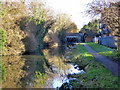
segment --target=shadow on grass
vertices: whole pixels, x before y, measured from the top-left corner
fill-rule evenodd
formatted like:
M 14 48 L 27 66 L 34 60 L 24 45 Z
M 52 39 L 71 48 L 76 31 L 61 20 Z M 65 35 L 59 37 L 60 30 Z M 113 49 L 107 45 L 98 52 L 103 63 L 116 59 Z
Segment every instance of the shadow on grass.
M 70 82 L 73 84 L 69 84 L 73 86 L 73 88 L 80 88 L 80 86 L 81 84 L 83 88 L 118 88 L 119 86 L 119 84 L 118 77 L 117 77 L 113 75 L 112 74 L 110 71 L 105 68 L 105 66 L 98 62 L 94 60 L 94 57 L 90 54 L 88 52 L 82 44 L 79 45 L 75 47 L 77 48 L 74 51 L 73 49 L 71 55 L 69 55 L 70 59 L 73 60 L 74 63 L 78 65 L 78 67 L 83 66 L 81 67 L 86 66 L 84 65 L 88 63 L 89 64 L 85 67 L 86 73 L 83 74 L 76 77 L 79 77 L 80 82 L 79 83 L 75 81 Z M 68 83 L 67 85 L 69 85 Z M 78 53 L 80 54 L 77 54 Z
M 113 49 L 102 45 L 96 44 L 98 43 L 94 43 L 90 42 L 92 43 L 85 43 L 92 48 L 94 50 L 100 54 L 104 56 L 106 56 L 110 58 L 115 61 L 119 61 L 119 57 L 118 53 L 116 49 Z

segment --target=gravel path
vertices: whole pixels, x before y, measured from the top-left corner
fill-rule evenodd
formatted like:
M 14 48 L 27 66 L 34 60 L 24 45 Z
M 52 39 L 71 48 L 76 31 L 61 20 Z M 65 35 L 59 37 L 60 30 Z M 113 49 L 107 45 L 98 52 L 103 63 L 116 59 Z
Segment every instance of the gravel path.
M 114 62 L 108 58 L 99 54 L 90 47 L 84 43 L 84 45 L 88 51 L 88 52 L 94 56 L 95 60 L 99 61 L 100 62 L 105 65 L 105 67 L 111 71 L 113 75 L 120 77 L 120 64 L 119 64 L 115 62 Z

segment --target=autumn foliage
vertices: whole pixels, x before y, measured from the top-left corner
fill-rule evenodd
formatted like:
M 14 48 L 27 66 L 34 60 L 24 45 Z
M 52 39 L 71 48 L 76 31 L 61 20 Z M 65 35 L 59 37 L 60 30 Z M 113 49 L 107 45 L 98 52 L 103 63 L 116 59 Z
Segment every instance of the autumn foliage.
M 45 7 L 45 6 L 46 5 L 41 2 L 31 2 L 26 4 L 26 3 L 21 1 L 19 2 L 0 2 L 0 14 L 1 12 L 0 19 L 1 22 L 0 27 L 0 32 L 2 39 L 1 44 L 0 42 L 1 47 L 2 48 L 0 48 L 2 52 L 0 53 L 3 55 L 15 55 L 28 54 L 35 53 L 40 54 L 42 50 L 44 47 L 44 42 L 53 43 L 59 43 L 55 41 L 59 41 L 58 35 L 61 37 L 64 35 L 60 34 L 60 33 L 68 31 L 73 33 L 76 29 L 77 31 L 77 26 L 71 21 L 70 17 L 67 17 L 67 15 L 62 13 L 60 14 L 53 14 L 53 11 Z M 47 36 L 48 36 L 48 41 L 44 38 Z M 54 34 L 54 39 L 51 40 L 51 38 Z M 52 31 L 52 34 L 49 33 Z M 48 42 L 49 41 L 51 42 Z

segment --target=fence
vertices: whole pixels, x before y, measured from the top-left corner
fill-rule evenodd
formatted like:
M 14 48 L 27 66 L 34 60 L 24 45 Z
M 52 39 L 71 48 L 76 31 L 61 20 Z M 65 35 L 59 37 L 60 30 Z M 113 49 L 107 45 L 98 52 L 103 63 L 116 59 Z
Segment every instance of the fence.
M 104 37 L 99 37 L 98 39 L 98 43 L 102 45 L 107 46 L 113 48 L 117 48 L 116 43 L 115 45 L 116 41 L 114 38 L 114 36 L 106 36 Z

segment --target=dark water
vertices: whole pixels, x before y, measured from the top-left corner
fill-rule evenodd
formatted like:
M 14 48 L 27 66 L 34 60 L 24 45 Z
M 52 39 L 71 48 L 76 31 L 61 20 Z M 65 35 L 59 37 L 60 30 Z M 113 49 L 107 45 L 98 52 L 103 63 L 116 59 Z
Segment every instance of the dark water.
M 5 81 L 2 82 L 2 87 L 5 88 L 53 88 L 60 87 L 63 83 L 68 81 L 67 76 L 69 74 L 78 73 L 82 72 L 77 69 L 75 69 L 73 65 L 64 62 L 65 58 L 64 59 L 65 52 L 64 55 L 60 54 L 61 53 L 57 51 L 59 50 L 51 50 L 45 49 L 47 50 L 43 50 L 44 55 L 32 55 L 14 56 L 6 56 L 2 57 L 2 60 L 6 68 L 6 71 L 7 75 Z

